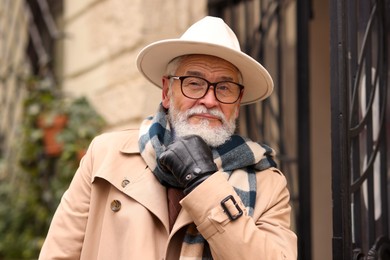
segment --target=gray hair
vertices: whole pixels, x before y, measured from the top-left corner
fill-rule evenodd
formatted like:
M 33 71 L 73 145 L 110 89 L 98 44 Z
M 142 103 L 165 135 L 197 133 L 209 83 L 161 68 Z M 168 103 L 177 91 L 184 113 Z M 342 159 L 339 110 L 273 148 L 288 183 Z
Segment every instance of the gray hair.
M 176 75 L 176 72 L 184 58 L 185 58 L 189 55 L 182 55 L 184 56 L 179 56 L 171 60 L 166 67 L 164 76 L 175 75 Z M 171 87 L 173 83 L 173 82 L 172 78 L 169 83 L 168 95 L 171 96 L 172 94 L 172 89 Z
M 184 56 L 179 56 L 173 59 L 168 63 L 166 67 L 165 74 L 166 76 L 171 75 L 175 75 L 177 70 L 181 64 L 182 60 L 188 56 L 189 55 L 182 55 Z

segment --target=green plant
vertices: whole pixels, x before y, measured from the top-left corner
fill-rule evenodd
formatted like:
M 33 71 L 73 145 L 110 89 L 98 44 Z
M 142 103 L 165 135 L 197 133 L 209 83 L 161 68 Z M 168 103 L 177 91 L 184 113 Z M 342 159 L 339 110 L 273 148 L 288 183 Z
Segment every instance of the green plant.
M 78 166 L 80 160 L 86 151 L 90 142 L 95 136 L 101 132 L 106 123 L 96 112 L 85 97 L 80 97 L 69 103 L 66 110 L 67 112 L 68 120 L 66 125 L 59 134 L 57 140 L 63 144 L 62 152 L 58 159 L 57 165 L 58 171 L 61 171 L 61 175 L 59 175 L 57 179 L 52 182 L 55 187 L 56 197 L 58 200 L 64 191 L 63 182 L 69 182 Z
M 28 94 L 24 101 L 24 110 L 22 122 L 23 147 L 20 160 L 23 167 L 30 172 L 33 169 L 39 169 L 33 165 L 40 162 L 36 159 L 40 157 L 44 154 L 43 137 L 43 129 L 38 125 L 40 120 L 44 125 L 48 126 L 52 124 L 56 116 L 62 114 L 66 114 L 65 102 L 63 96 L 50 79 L 46 78 L 42 79 L 31 77 L 26 81 L 27 91 Z
M 92 138 L 101 132 L 105 124 L 104 120 L 98 115 L 85 97 L 74 99 L 66 99 L 53 82 L 47 79 L 30 78 L 27 82 L 28 92 L 24 104 L 24 112 L 21 127 L 21 139 L 17 140 L 20 150 L 18 157 L 19 165 L 13 167 L 17 168 L 12 176 L 0 173 L 0 222 L 0 259 L 30 259 L 37 258 L 48 229 L 52 217 L 63 193 L 68 186 L 79 164 L 78 154 L 86 149 Z M 55 156 L 46 154 L 43 140 L 44 130 L 37 121 L 43 118 L 45 126 L 50 126 L 57 115 L 67 115 L 67 123 L 60 133 L 57 138 L 63 144 L 61 153 Z M 2 161 L 0 170 L 4 168 L 4 159 Z
M 48 190 L 49 181 L 47 177 L 50 168 L 51 162 L 44 158 L 42 142 L 42 131 L 37 126 L 37 120 L 40 115 L 51 113 L 56 110 L 59 111 L 61 104 L 54 101 L 60 100 L 59 96 L 48 79 L 39 80 L 35 78 L 29 78 L 26 82 L 28 93 L 23 105 L 23 116 L 20 128 L 21 139 L 17 140 L 20 146 L 19 157 L 20 165 L 13 165 L 14 168 L 12 176 L 4 173 L 0 183 L 0 198 L 3 203 L 0 204 L 0 234 L 0 259 L 30 259 L 37 256 L 37 253 L 44 238 L 43 232 L 45 232 L 49 224 L 52 211 L 50 204 L 55 204 L 47 200 L 43 194 Z
M 66 113 L 69 119 L 66 126 L 60 134 L 58 138 L 64 145 L 63 148 L 62 158 L 66 160 L 75 156 L 77 152 L 85 150 L 88 146 L 92 138 L 98 134 L 100 130 L 104 127 L 105 123 L 103 119 L 99 116 L 89 103 L 85 97 L 81 97 L 74 100 L 67 106 Z

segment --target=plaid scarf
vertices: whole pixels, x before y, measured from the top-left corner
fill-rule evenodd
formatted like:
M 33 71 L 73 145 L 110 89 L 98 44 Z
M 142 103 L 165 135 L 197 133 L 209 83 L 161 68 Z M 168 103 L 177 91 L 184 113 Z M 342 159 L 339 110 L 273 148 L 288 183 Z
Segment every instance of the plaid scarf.
M 267 146 L 258 144 L 238 135 L 233 135 L 230 139 L 222 145 L 212 149 L 214 161 L 218 168 L 232 185 L 246 207 L 249 216 L 252 216 L 256 200 L 256 171 L 260 171 L 271 167 L 275 167 L 276 165 L 272 158 L 275 155 L 273 149 Z M 141 124 L 139 140 L 139 144 L 141 155 L 147 164 L 161 184 L 167 187 L 180 187 L 174 176 L 170 173 L 164 172 L 159 166 L 157 160 L 160 155 L 173 140 L 173 135 L 167 117 L 167 110 L 160 104 L 159 108 L 155 116 L 146 118 Z M 189 225 L 182 245 L 181 256 L 193 259 L 212 259 L 209 247 L 207 242 L 197 230 L 195 224 Z M 242 169 L 239 171 L 234 171 L 238 169 Z

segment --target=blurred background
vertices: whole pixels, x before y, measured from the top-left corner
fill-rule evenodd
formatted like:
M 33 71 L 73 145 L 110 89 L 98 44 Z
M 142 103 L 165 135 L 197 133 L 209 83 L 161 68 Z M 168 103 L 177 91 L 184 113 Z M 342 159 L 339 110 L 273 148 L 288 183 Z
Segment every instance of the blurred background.
M 275 82 L 275 93 L 266 101 L 241 108 L 238 131 L 257 141 L 270 145 L 278 151 L 278 164 L 288 179 L 293 211 L 292 227 L 299 237 L 299 259 L 365 259 L 369 254 L 379 257 L 380 252 L 389 252 L 389 162 L 388 155 L 390 126 L 389 87 L 389 56 L 390 24 L 386 15 L 390 10 L 390 0 L 365 1 L 275 0 L 91 0 L 78 1 L 63 0 L 0 0 L 0 259 L 36 259 L 45 237 L 51 218 L 83 155 L 93 137 L 104 132 L 136 127 L 147 116 L 154 113 L 161 99 L 161 92 L 138 73 L 135 62 L 138 52 L 146 45 L 157 40 L 179 37 L 191 24 L 207 15 L 222 17 L 238 35 L 242 50 L 261 62 L 269 71 Z

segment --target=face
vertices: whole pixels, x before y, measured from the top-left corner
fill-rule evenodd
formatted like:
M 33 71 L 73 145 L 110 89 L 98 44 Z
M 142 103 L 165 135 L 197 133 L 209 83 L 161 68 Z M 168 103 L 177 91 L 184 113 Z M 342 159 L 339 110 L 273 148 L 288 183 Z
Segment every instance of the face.
M 214 95 L 213 87 L 211 87 L 203 98 L 199 99 L 191 99 L 184 96 L 180 89 L 180 80 L 173 80 L 171 87 L 171 91 L 169 91 L 170 84 L 170 80 L 165 77 L 163 79 L 163 98 L 162 103 L 165 108 L 168 109 L 173 127 L 184 129 L 184 133 L 190 134 L 192 132 L 207 137 L 211 140 L 211 144 L 206 140 L 212 147 L 221 144 L 229 138 L 234 133 L 235 127 L 235 121 L 238 116 L 240 99 L 235 104 L 224 104 L 219 102 Z M 238 70 L 230 63 L 222 59 L 213 56 L 201 55 L 191 55 L 184 58 L 181 62 L 174 76 L 199 76 L 211 82 L 216 82 L 226 80 L 237 82 L 239 81 L 238 74 Z

